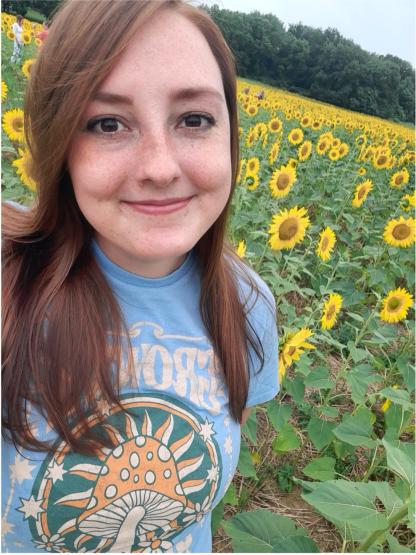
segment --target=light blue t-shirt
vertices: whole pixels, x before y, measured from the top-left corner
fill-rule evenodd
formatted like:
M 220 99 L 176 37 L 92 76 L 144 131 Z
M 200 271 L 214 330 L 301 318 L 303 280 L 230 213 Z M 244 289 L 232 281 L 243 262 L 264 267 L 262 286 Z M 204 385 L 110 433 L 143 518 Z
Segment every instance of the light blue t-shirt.
M 94 457 L 71 452 L 63 440 L 57 440 L 52 453 L 17 452 L 9 442 L 2 441 L 2 543 L 4 552 L 88 552 L 95 551 L 132 552 L 211 552 L 211 511 L 222 498 L 234 475 L 240 450 L 240 427 L 230 415 L 227 393 L 199 312 L 200 281 L 195 257 L 191 252 L 182 265 L 170 275 L 156 279 L 142 278 L 115 265 L 94 245 L 95 256 L 118 300 L 129 330 L 135 368 L 133 383 L 125 368 L 121 368 L 122 390 L 121 400 L 126 412 L 102 402 L 99 413 L 89 416 L 90 427 L 100 426 L 111 444 Z M 248 301 L 250 321 L 263 345 L 265 360 L 264 368 L 256 374 L 252 367 L 247 407 L 272 399 L 278 392 L 278 351 L 273 297 L 259 277 L 253 276 L 263 294 Z M 56 439 L 55 435 L 44 420 L 33 413 L 32 427 L 39 438 Z M 243 279 L 239 279 L 241 295 L 245 299 L 249 290 Z M 257 359 L 252 352 L 254 367 Z

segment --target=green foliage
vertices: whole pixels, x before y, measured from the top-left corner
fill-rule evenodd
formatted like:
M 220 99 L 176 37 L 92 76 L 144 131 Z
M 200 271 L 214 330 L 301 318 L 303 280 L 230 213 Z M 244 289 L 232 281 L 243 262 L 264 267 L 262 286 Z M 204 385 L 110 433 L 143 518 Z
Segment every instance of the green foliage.
M 275 477 L 278 484 L 279 488 L 282 492 L 289 493 L 293 490 L 293 481 L 292 479 L 296 468 L 293 463 L 286 462 L 278 466 L 275 473 Z
M 233 551 L 239 553 L 285 553 L 308 552 L 319 552 L 315 542 L 309 537 L 304 529 L 296 527 L 293 521 L 287 517 L 275 514 L 265 510 L 250 511 L 252 512 L 241 513 L 224 522 L 224 529 L 232 540 Z

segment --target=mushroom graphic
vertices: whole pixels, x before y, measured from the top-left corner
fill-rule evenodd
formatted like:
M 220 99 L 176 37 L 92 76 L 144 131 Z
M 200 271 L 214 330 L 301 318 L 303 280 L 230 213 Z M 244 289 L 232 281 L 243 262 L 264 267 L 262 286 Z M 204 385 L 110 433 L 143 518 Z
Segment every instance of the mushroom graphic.
M 187 507 L 193 505 L 187 498 L 188 494 L 201 490 L 207 484 L 206 479 L 198 479 L 183 481 L 185 477 L 199 468 L 203 461 L 204 454 L 182 460 L 183 456 L 191 446 L 194 440 L 193 430 L 169 445 L 169 440 L 174 427 L 174 419 L 171 414 L 152 435 L 152 423 L 146 410 L 141 431 L 138 431 L 135 420 L 127 413 L 125 414 L 128 439 L 124 439 L 116 428 L 108 424 L 104 426 L 108 434 L 116 446 L 107 456 L 102 466 L 91 464 L 77 464 L 68 470 L 68 474 L 74 474 L 95 482 L 94 486 L 86 491 L 69 494 L 57 500 L 55 504 L 78 507 L 85 510 L 76 518 L 77 528 L 82 534 L 78 541 L 95 537 L 112 542 L 111 551 L 130 551 L 136 542 L 152 532 L 171 530 L 178 525 L 175 520 Z

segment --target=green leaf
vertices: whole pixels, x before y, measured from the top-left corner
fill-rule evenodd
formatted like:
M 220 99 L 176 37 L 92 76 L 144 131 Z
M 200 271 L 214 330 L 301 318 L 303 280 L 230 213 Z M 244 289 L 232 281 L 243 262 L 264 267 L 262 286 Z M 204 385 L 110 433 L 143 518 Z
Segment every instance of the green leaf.
M 278 434 L 273 441 L 272 446 L 273 451 L 278 452 L 286 452 L 297 449 L 300 445 L 300 441 L 297 435 L 294 427 L 290 423 L 285 423 L 278 432 Z
M 233 552 L 246 553 L 280 553 L 284 552 L 288 553 L 301 552 L 320 552 L 315 543 L 307 536 L 307 532 L 303 529 L 296 526 L 290 518 L 276 514 L 266 510 L 261 509 L 238 514 L 228 520 L 224 524 L 224 529 L 231 538 L 232 542 Z
M 307 431 L 310 439 L 317 450 L 320 450 L 327 445 L 334 439 L 333 432 L 336 425 L 335 423 L 329 422 L 317 417 L 312 417 L 309 422 L 307 427 Z
M 231 483 L 226 492 L 222 500 L 224 504 L 228 504 L 236 506 L 238 505 L 238 500 L 237 493 L 235 485 Z
M 409 356 L 403 355 L 396 360 L 396 364 L 403 378 L 404 383 L 410 392 L 413 392 L 415 389 L 415 366 L 411 362 Z
M 383 482 L 373 481 L 368 483 L 372 485 L 374 489 L 374 495 L 378 497 L 385 507 L 387 519 L 398 509 L 403 506 L 403 502 L 400 498 L 396 493 L 388 482 Z
M 387 540 L 390 550 L 391 553 L 395 553 L 406 552 L 410 553 L 413 552 L 413 551 L 405 546 L 401 545 L 395 537 L 391 534 L 387 534 Z
M 404 406 L 406 408 L 412 408 L 413 404 L 410 402 L 410 398 L 409 394 L 406 390 L 400 389 L 395 389 L 391 387 L 387 387 L 377 393 L 382 397 L 388 399 L 394 403 Z
M 251 458 L 249 449 L 246 442 L 243 438 L 241 442 L 240 453 L 238 463 L 238 469 L 242 476 L 257 479 L 257 476 L 253 462 Z
M 334 480 L 324 482 L 312 492 L 307 494 L 303 494 L 302 497 L 322 514 L 331 522 L 337 521 L 346 524 L 351 523 L 356 527 L 369 532 L 375 530 L 382 530 L 388 527 L 388 522 L 386 516 L 378 511 L 375 505 L 375 495 L 372 486 L 364 483 L 358 483 L 341 480 Z
M 283 387 L 291 397 L 292 397 L 296 404 L 298 404 L 302 402 L 304 398 L 304 394 L 305 386 L 302 378 L 298 376 L 293 380 L 289 380 L 286 376 L 283 381 Z
M 368 357 L 369 355 L 368 351 L 366 350 L 355 347 L 354 342 L 350 341 L 348 343 L 348 348 L 352 358 L 355 363 L 359 362 L 364 359 Z
M 326 416 L 330 418 L 335 418 L 337 417 L 339 413 L 339 409 L 335 407 L 334 407 L 326 405 L 318 407 L 319 412 Z
M 416 511 L 415 488 L 414 487 L 411 492 L 409 503 L 408 516 L 408 525 L 412 530 L 415 533 Z
M 224 502 L 220 501 L 213 510 L 211 516 L 211 530 L 213 536 L 223 524 L 222 520 L 224 513 Z
M 306 387 L 311 387 L 321 389 L 331 389 L 335 382 L 329 379 L 329 371 L 325 366 L 320 366 L 311 370 L 308 376 L 304 379 L 304 383 Z
M 404 451 L 404 450 L 394 446 L 383 438 L 382 442 L 386 450 L 388 468 L 393 472 L 397 474 L 403 479 L 412 487 L 414 486 L 414 465 L 412 460 Z
M 369 410 L 362 406 L 355 415 L 344 413 L 342 422 L 335 428 L 333 432 L 336 437 L 342 441 L 355 446 L 363 446 L 373 448 L 378 444 L 370 436 L 373 431 L 374 416 Z
M 308 464 L 303 468 L 302 472 L 307 476 L 315 480 L 323 481 L 327 480 L 331 480 L 335 478 L 335 459 L 331 457 L 324 456 L 319 458 L 314 459 Z
M 253 445 L 257 445 L 257 420 L 256 409 L 254 408 L 242 429 L 242 431 L 250 441 Z
M 369 384 L 384 380 L 383 378 L 373 373 L 373 367 L 367 364 L 362 364 L 355 367 L 350 371 L 346 373 L 346 380 L 350 387 L 352 400 L 357 404 L 361 404 L 364 402 Z
M 348 311 L 348 316 L 353 318 L 355 320 L 359 322 L 363 322 L 364 320 L 364 318 L 360 315 L 355 313 L 349 312 Z
M 279 431 L 282 426 L 288 421 L 291 416 L 292 412 L 292 406 L 286 403 L 281 403 L 275 400 L 271 400 L 266 406 L 267 413 L 270 421 L 275 430 Z

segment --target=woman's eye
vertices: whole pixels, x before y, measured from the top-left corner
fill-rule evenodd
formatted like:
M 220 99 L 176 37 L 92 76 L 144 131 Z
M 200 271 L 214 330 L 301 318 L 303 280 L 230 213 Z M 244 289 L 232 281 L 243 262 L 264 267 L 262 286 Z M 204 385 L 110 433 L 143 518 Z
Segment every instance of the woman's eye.
M 182 119 L 183 127 L 190 128 L 200 128 L 209 127 L 214 124 L 214 119 L 210 116 L 202 114 L 189 114 Z
M 87 130 L 102 134 L 113 134 L 125 130 L 126 128 L 120 121 L 114 118 L 110 117 L 104 117 L 106 118 L 95 119 L 88 122 L 87 126 Z

